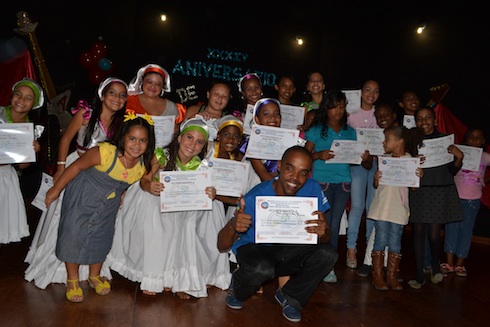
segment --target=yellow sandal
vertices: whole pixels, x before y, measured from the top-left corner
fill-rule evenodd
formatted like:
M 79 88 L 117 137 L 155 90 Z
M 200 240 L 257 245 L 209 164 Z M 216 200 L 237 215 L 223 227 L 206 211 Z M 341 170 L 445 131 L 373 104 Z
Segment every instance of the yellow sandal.
M 111 286 L 107 281 L 103 281 L 100 279 L 100 275 L 94 277 L 90 276 L 89 275 L 88 282 L 90 286 L 90 287 L 94 288 L 97 294 L 102 295 L 107 295 L 111 290 Z M 96 286 L 92 283 L 92 279 L 93 280 L 98 282 L 97 286 Z
M 79 286 L 77 287 L 76 283 L 80 282 L 79 281 L 78 279 L 71 280 L 67 279 L 67 287 L 66 296 L 67 300 L 68 300 L 75 303 L 83 302 L 84 300 L 83 290 Z M 73 283 L 74 288 L 70 289 L 68 289 L 68 285 L 69 283 Z

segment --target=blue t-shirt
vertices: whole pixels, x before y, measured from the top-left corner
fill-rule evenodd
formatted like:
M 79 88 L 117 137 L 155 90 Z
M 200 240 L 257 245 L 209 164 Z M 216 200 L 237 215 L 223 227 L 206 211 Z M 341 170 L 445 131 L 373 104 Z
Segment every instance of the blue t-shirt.
M 244 233 L 240 233 L 240 237 L 232 244 L 232 249 L 236 256 L 236 253 L 238 248 L 243 245 L 251 243 L 255 243 L 255 200 L 257 196 L 277 196 L 272 186 L 274 179 L 272 180 L 265 181 L 252 188 L 244 197 L 245 203 L 246 203 L 244 212 L 252 216 L 252 223 L 249 229 Z M 297 191 L 296 196 L 305 197 L 316 197 L 318 200 L 318 210 L 324 212 L 330 209 L 330 205 L 319 184 L 313 179 L 309 178 L 305 183 L 302 188 Z M 313 215 L 311 219 L 317 219 Z
M 342 129 L 337 133 L 336 131 L 329 127 L 327 131 L 327 137 L 325 138 L 321 136 L 322 128 L 321 124 L 316 124 L 308 129 L 305 134 L 306 139 L 314 144 L 314 152 L 317 152 L 325 150 L 330 150 L 332 144 L 334 140 L 357 140 L 357 135 L 355 130 L 348 125 L 346 130 Z M 318 159 L 314 161 L 312 175 L 315 180 L 321 183 L 334 183 L 351 182 L 350 168 L 350 164 L 334 163 L 326 164 L 324 160 Z

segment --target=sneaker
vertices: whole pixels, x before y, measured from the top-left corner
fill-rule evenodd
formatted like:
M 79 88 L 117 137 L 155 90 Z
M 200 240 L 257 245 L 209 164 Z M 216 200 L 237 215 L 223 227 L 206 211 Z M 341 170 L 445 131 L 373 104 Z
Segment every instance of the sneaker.
M 358 276 L 363 277 L 368 277 L 369 275 L 372 271 L 372 266 L 364 264 L 360 266 L 356 273 Z
M 425 279 L 423 283 L 420 283 L 416 280 L 410 280 L 408 283 L 409 286 L 414 289 L 420 289 L 424 284 L 425 286 Z
M 431 281 L 433 284 L 437 284 L 441 282 L 442 282 L 443 278 L 443 274 L 441 273 L 436 273 L 435 275 L 431 275 Z
M 442 263 L 441 265 L 440 263 L 440 267 L 441 271 L 443 274 L 452 273 L 455 271 L 454 266 L 450 266 L 450 265 L 446 263 Z
M 334 270 L 331 270 L 328 275 L 323 278 L 323 281 L 329 283 L 336 283 L 337 281 L 337 277 Z
M 461 277 L 465 277 L 467 276 L 467 272 L 464 266 L 456 266 L 455 268 L 455 272 L 457 276 Z
M 285 318 L 291 322 L 297 322 L 301 321 L 302 315 L 301 317 L 301 312 L 296 309 L 290 305 L 284 297 L 281 291 L 281 289 L 278 289 L 275 294 L 275 298 L 279 304 L 283 307 L 282 313 Z
M 226 303 L 229 308 L 237 310 L 242 309 L 244 303 L 236 299 L 234 295 L 233 284 L 233 275 L 231 280 L 230 285 L 227 291 L 227 296 L 225 300 Z

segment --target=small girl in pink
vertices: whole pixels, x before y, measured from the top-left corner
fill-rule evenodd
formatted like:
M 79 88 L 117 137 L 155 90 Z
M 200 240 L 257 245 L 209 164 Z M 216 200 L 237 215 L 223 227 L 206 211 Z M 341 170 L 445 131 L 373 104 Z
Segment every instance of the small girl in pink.
M 448 262 L 441 264 L 441 271 L 445 273 L 450 273 L 455 272 L 457 276 L 466 277 L 467 275 L 466 269 L 463 264 L 465 258 L 467 258 L 471 244 L 476 217 L 479 211 L 481 203 L 482 190 L 488 180 L 484 180 L 486 168 L 490 165 L 490 153 L 483 152 L 478 171 L 474 171 L 462 169 L 456 174 L 454 178 L 463 211 L 463 221 L 448 223 L 445 227 L 445 236 L 444 249 Z M 465 143 L 469 146 L 482 148 L 485 143 L 485 137 L 483 129 L 477 128 L 472 128 L 465 134 Z M 458 257 L 454 266 L 454 257 Z

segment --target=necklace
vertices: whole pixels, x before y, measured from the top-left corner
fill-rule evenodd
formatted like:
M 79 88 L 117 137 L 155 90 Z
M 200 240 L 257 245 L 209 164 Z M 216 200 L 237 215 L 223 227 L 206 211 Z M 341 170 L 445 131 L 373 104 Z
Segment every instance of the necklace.
M 361 107 L 361 115 L 363 118 L 365 123 L 368 123 L 368 119 L 371 113 L 371 110 L 373 109 L 367 110 L 363 110 Z M 363 113 L 366 111 L 367 111 L 367 114 Z
M 121 163 L 123 164 L 124 170 L 122 173 L 122 177 L 123 179 L 127 179 L 128 175 L 127 166 L 126 157 L 125 159 L 124 155 L 120 158 L 125 160 L 124 161 L 124 163 L 121 159 Z

